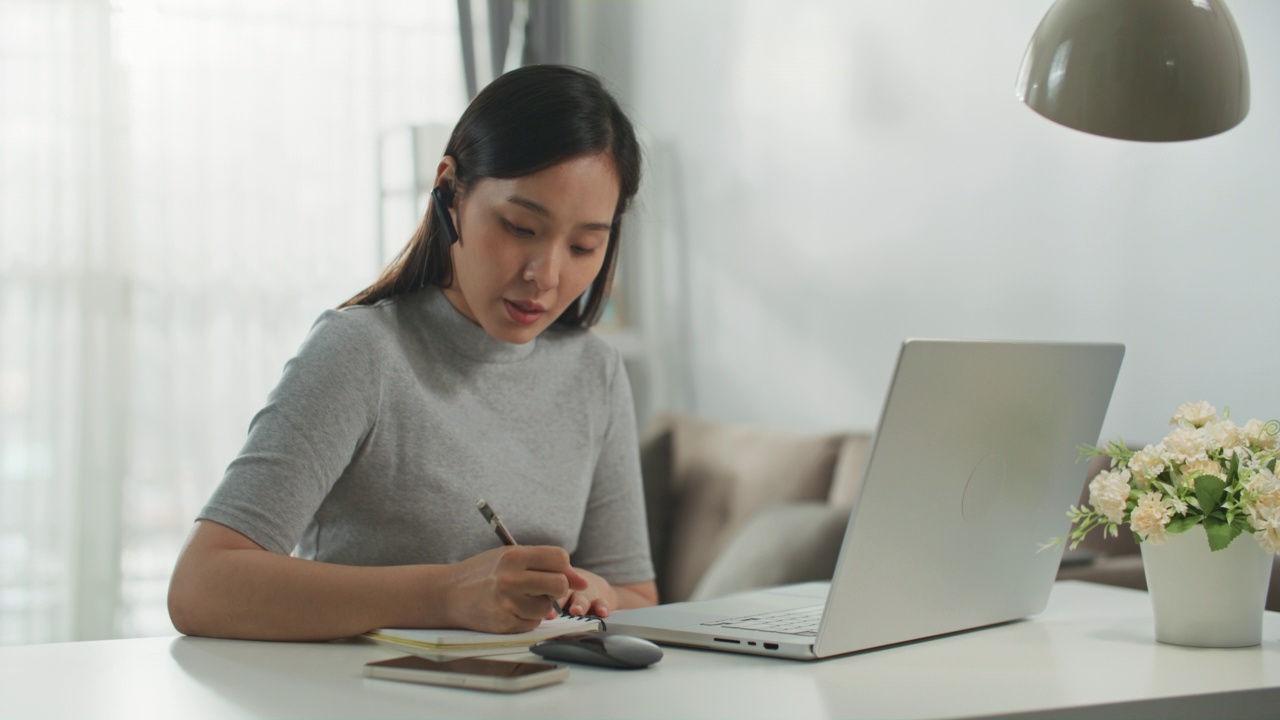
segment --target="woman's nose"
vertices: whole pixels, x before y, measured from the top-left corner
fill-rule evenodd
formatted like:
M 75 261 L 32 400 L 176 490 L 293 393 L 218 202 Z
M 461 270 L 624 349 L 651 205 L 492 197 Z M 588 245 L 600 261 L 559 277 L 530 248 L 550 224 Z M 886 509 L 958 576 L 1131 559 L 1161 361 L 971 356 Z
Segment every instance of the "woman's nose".
M 538 253 L 529 258 L 525 265 L 523 277 L 526 281 L 535 282 L 540 292 L 554 289 L 558 283 L 558 270 L 559 260 L 557 251 L 553 248 L 549 248 L 544 251 Z

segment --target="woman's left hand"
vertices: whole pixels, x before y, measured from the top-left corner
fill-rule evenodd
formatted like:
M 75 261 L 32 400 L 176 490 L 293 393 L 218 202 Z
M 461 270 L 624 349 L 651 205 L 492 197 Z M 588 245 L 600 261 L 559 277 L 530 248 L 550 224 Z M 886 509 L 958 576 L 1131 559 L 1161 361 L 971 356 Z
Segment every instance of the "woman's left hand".
M 576 616 L 591 615 L 599 617 L 607 617 L 612 610 L 619 607 L 617 592 L 605 579 L 589 571 L 574 568 L 575 572 L 587 580 L 587 588 L 580 590 L 571 590 L 567 596 L 559 599 L 559 604 L 568 614 Z M 548 619 L 555 617 L 554 611 L 548 615 Z

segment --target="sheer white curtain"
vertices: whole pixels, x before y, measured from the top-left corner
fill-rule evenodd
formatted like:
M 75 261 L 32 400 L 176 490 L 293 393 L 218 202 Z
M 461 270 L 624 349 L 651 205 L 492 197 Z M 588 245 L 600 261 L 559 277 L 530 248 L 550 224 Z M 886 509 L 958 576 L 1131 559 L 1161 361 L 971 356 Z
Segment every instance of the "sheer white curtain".
M 403 124 L 455 121 L 466 101 L 455 0 L 0 0 L 0 644 L 172 633 L 163 602 L 172 564 L 194 517 L 243 440 L 247 425 L 316 316 L 370 283 L 377 273 L 377 134 Z

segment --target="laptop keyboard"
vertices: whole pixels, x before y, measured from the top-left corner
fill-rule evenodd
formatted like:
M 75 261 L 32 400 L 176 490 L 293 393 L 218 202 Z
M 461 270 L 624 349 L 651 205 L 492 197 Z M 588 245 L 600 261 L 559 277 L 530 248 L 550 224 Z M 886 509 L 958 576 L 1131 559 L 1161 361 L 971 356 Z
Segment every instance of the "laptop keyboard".
M 703 623 L 704 626 L 710 626 L 780 633 L 801 636 L 816 636 L 823 612 L 824 606 L 819 605 L 810 607 L 740 617 Z

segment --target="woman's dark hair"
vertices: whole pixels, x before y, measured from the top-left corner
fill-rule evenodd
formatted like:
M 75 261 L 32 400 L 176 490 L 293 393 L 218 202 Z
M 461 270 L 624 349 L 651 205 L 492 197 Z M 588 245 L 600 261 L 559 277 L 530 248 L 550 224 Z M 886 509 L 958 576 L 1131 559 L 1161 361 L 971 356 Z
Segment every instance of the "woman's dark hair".
M 554 323 L 587 328 L 600 318 L 610 287 L 617 260 L 622 216 L 638 189 L 641 171 L 641 153 L 633 127 L 619 105 L 594 74 L 577 68 L 559 65 L 535 65 L 516 69 L 499 77 L 481 91 L 462 114 L 443 153 L 456 161 L 455 193 L 462 194 L 472 183 L 485 178 L 509 179 L 529 175 L 574 158 L 606 153 L 611 157 L 621 187 L 602 267 L 582 300 L 572 303 Z M 430 285 L 447 286 L 452 280 L 452 265 L 448 240 L 429 206 L 421 223 L 411 239 L 375 283 L 340 306 L 368 305 Z

